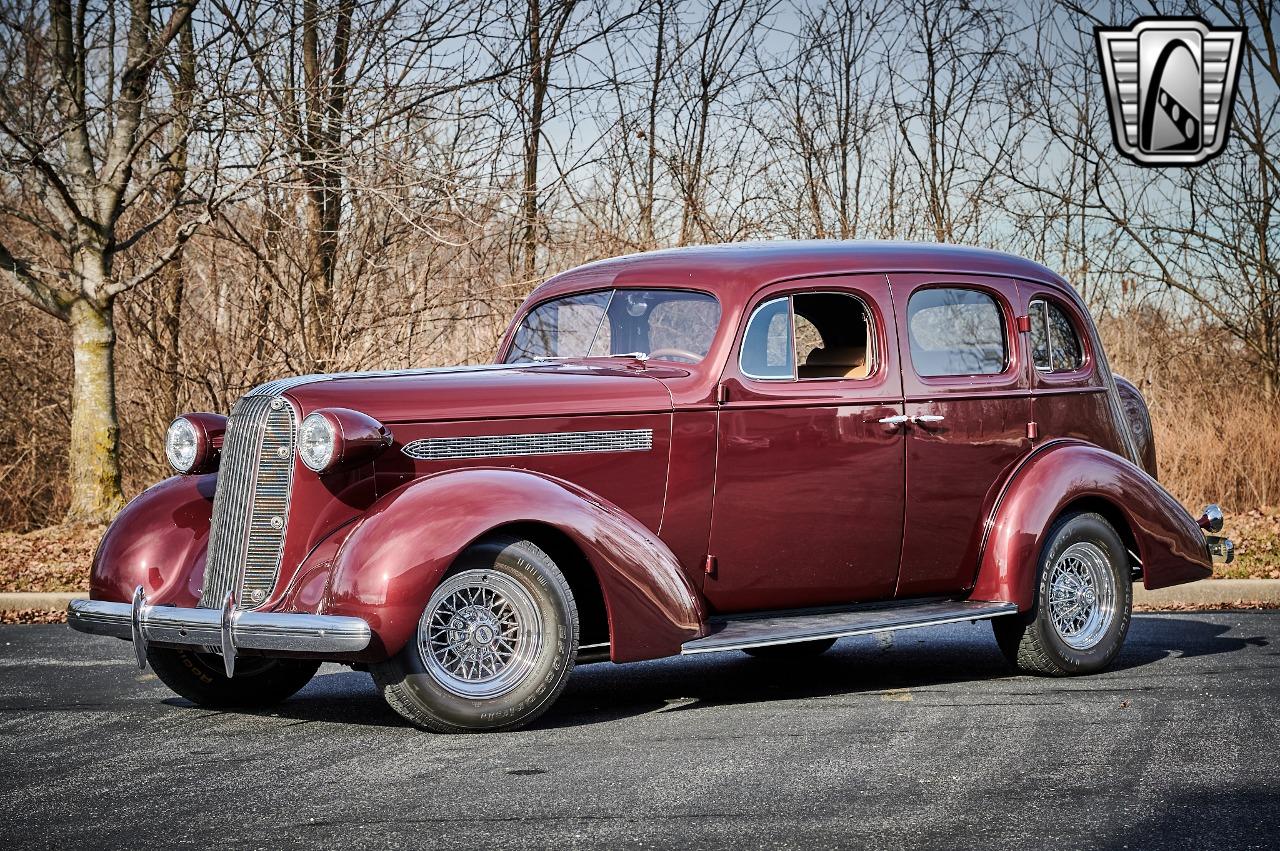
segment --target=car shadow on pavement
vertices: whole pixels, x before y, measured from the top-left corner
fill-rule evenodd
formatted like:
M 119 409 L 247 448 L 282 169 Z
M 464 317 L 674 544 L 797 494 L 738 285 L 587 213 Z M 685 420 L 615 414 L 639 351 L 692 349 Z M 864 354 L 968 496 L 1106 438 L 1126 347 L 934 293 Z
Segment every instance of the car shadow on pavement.
M 823 655 L 806 659 L 755 659 L 738 652 L 616 666 L 604 663 L 580 667 L 556 706 L 533 726 L 554 727 L 599 723 L 652 712 L 668 712 L 710 706 L 831 697 L 846 694 L 883 693 L 888 700 L 909 689 L 926 689 L 1015 678 L 1044 685 L 1046 691 L 1058 688 L 1061 680 L 1021 675 L 1004 660 L 985 624 L 972 629 L 962 628 L 941 638 L 926 631 L 845 640 Z M 1134 620 L 1124 648 L 1104 676 L 1147 666 L 1171 657 L 1183 658 L 1235 652 L 1268 645 L 1267 638 L 1226 635 L 1234 627 L 1185 617 L 1143 616 Z
M 1198 786 L 1152 802 L 1146 815 L 1122 827 L 1114 827 L 1098 847 L 1112 851 L 1148 848 L 1175 848 L 1196 849 L 1219 848 L 1274 848 L 1280 831 L 1280 810 L 1275 806 L 1280 797 L 1280 785 L 1272 783 L 1259 786 Z
M 384 702 L 367 673 L 351 670 L 318 673 L 304 689 L 285 702 L 265 709 L 233 708 L 225 711 L 239 715 L 279 718 L 302 723 L 313 722 L 388 727 L 407 726 L 405 722 Z M 177 696 L 164 700 L 165 704 L 178 708 L 207 710 Z
M 1045 691 L 1055 690 L 1064 681 L 1020 675 L 1001 656 L 988 627 L 954 627 L 942 636 L 927 630 L 845 639 L 824 655 L 798 659 L 758 659 L 734 652 L 675 658 L 621 665 L 598 663 L 576 667 L 561 698 L 531 729 L 589 726 L 646 714 L 727 705 L 741 705 L 883 692 L 891 700 L 895 693 L 1010 679 L 1042 684 Z M 1101 678 L 1171 659 L 1237 652 L 1270 644 L 1267 638 L 1227 635 L 1235 626 L 1190 618 L 1146 615 L 1135 618 L 1121 654 Z M 352 671 L 323 672 L 291 700 L 266 710 L 246 710 L 246 714 L 308 722 L 403 727 L 408 725 L 383 702 L 367 673 Z M 193 706 L 179 697 L 164 701 L 175 707 Z

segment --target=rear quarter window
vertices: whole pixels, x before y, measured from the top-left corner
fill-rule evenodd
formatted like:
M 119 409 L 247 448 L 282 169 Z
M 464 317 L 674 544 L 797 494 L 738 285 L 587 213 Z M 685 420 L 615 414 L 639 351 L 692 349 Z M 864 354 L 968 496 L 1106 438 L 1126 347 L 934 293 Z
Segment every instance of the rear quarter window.
M 910 353 L 915 370 L 921 377 L 991 375 L 1002 373 L 1008 365 L 1008 345 L 1003 313 L 995 299 L 985 292 L 964 288 L 932 288 L 915 292 L 908 301 L 907 318 Z
M 1038 298 L 1030 302 L 1028 311 L 1031 327 L 1031 339 L 1032 357 L 1036 369 L 1042 372 L 1070 372 L 1080 369 L 1084 362 L 1084 350 L 1071 318 L 1063 308 L 1048 299 Z

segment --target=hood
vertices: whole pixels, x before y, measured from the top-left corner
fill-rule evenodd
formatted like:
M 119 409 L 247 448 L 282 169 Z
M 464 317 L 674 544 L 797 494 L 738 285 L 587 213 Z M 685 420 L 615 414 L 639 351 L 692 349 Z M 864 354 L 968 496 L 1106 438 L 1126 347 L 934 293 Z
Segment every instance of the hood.
M 360 411 L 386 424 L 409 422 L 668 411 L 672 409 L 671 395 L 653 370 L 613 365 L 596 366 L 579 363 L 549 363 L 545 364 L 501 365 L 307 376 L 270 382 L 254 390 L 254 395 L 284 394 L 297 404 L 301 416 L 324 407 L 344 407 Z

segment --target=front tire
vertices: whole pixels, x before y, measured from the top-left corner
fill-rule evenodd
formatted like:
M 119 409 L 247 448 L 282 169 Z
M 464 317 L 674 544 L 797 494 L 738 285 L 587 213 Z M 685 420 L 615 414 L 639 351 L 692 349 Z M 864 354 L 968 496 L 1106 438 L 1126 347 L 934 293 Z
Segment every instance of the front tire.
M 1039 561 L 1036 599 L 1032 612 L 993 619 L 992 624 L 997 642 L 1007 659 L 1024 673 L 1051 676 L 1066 676 L 1092 673 L 1106 668 L 1120 651 L 1132 617 L 1132 586 L 1126 548 L 1114 528 L 1100 514 L 1077 513 L 1064 516 L 1051 527 Z
M 257 708 L 269 706 L 282 702 L 304 687 L 312 678 L 320 665 L 319 661 L 260 657 L 242 657 L 237 660 L 236 673 L 232 679 L 226 676 L 222 657 L 188 650 L 153 647 L 147 650 L 147 660 L 157 677 L 176 693 L 198 705 L 221 708 Z
M 526 725 L 547 710 L 565 688 L 577 654 L 579 631 L 577 608 L 569 584 L 553 560 L 531 541 L 502 536 L 478 543 L 467 550 L 434 591 L 408 644 L 392 659 L 370 666 L 373 677 L 389 706 L 414 725 L 433 732 L 510 731 Z

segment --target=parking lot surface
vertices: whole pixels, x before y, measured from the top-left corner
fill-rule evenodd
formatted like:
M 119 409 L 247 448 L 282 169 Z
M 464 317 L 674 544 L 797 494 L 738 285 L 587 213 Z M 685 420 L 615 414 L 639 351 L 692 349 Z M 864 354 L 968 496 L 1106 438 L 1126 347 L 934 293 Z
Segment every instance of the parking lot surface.
M 437 736 L 410 729 L 382 703 L 367 675 L 328 665 L 298 696 L 266 713 L 220 712 L 195 707 L 134 666 L 127 643 L 77 634 L 61 626 L 0 626 L 0 847 L 138 847 L 521 848 L 525 847 L 1222 848 L 1277 847 L 1280 836 L 1280 611 L 1136 615 L 1125 649 L 1112 671 L 1086 678 L 1046 679 L 1011 674 L 984 623 L 843 640 L 823 657 L 799 663 L 769 662 L 731 653 L 627 665 L 596 664 L 577 668 L 561 701 L 530 730 L 492 735 Z

